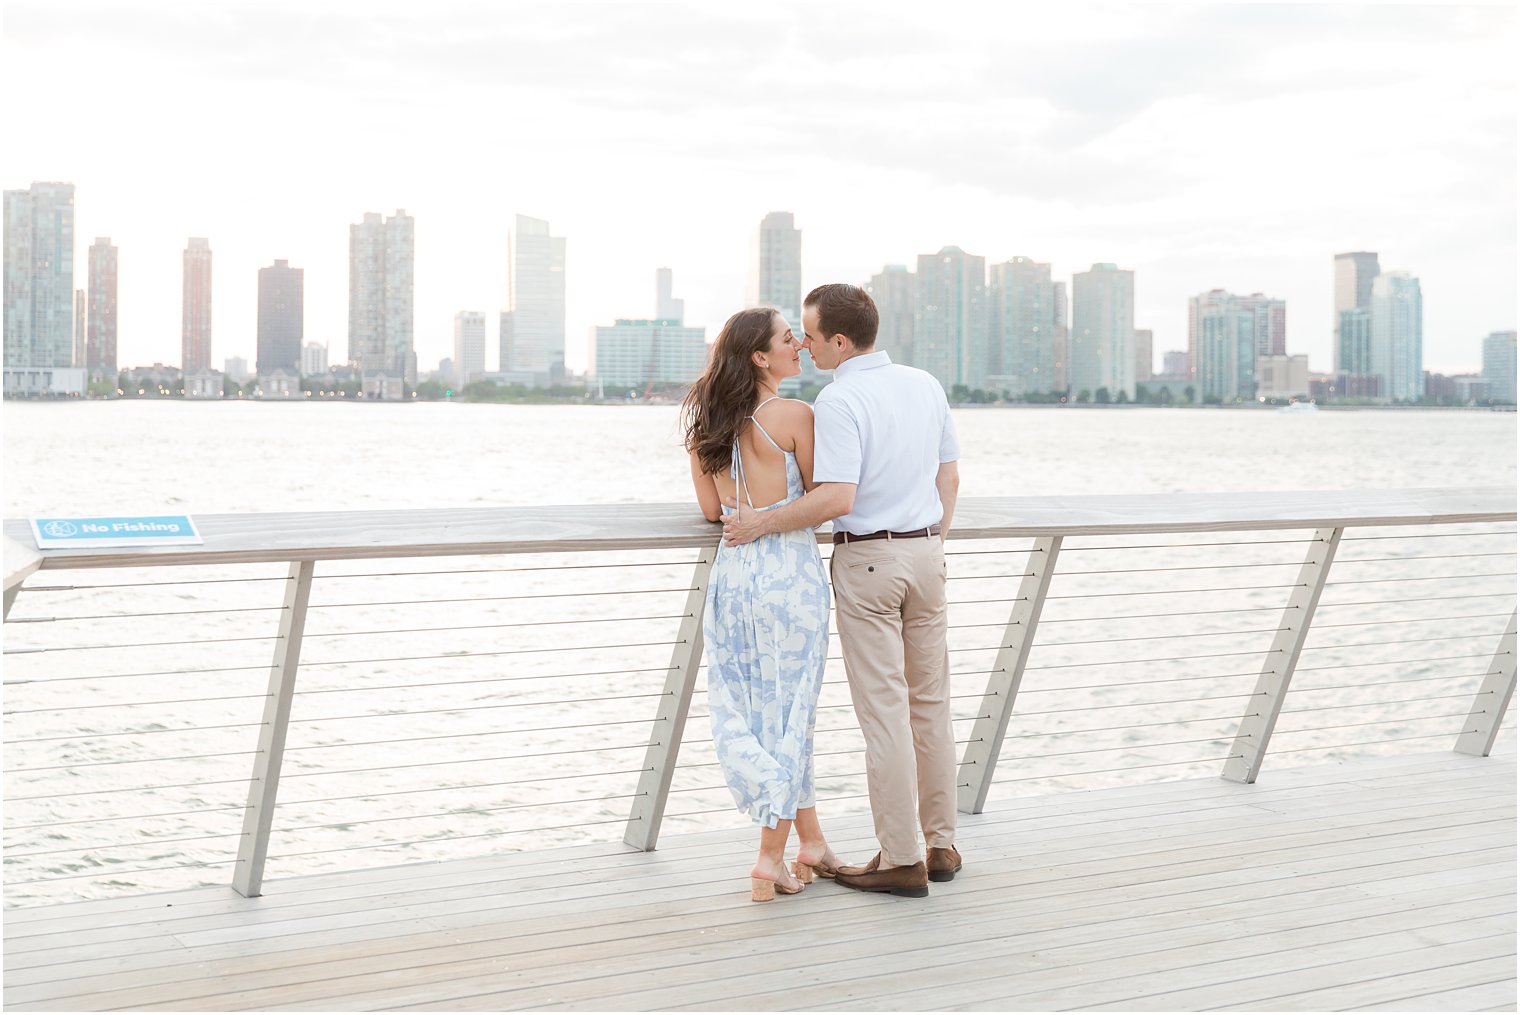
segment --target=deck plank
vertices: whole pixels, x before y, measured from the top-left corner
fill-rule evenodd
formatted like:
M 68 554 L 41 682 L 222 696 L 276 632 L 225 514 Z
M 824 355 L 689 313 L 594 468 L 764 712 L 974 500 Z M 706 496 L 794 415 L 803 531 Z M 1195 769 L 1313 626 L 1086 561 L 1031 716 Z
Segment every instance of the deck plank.
M 1336 1007 L 1513 1007 L 1515 909 L 1513 749 L 1487 759 L 1436 753 L 1281 770 L 1254 787 L 1207 780 L 1018 798 L 962 820 L 967 872 L 921 901 L 863 895 L 821 882 L 800 897 L 758 907 L 747 902 L 743 870 L 753 853 L 753 831 L 730 829 L 671 838 L 654 854 L 601 844 L 275 881 L 264 899 L 245 900 L 215 888 L 7 913 L 5 1005 L 30 1010 L 268 1010 L 598 1008 L 1012 1009 L 1265 1007 L 1299 1011 Z M 869 816 L 853 815 L 828 822 L 835 842 L 854 856 L 871 847 Z

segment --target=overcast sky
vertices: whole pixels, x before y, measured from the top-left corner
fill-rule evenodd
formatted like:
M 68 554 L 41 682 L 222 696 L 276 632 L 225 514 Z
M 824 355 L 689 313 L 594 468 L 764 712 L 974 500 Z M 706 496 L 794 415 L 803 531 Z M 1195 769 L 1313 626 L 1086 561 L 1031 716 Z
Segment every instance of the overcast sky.
M 1423 280 L 1426 368 L 1448 372 L 1478 368 L 1483 336 L 1516 326 L 1516 14 L 1513 5 L 936 3 L 731 4 L 168 2 L 8 0 L 0 78 L 5 97 L 4 187 L 54 179 L 76 184 L 76 286 L 85 287 L 86 246 L 99 235 L 120 246 L 120 363 L 179 362 L 181 255 L 187 236 L 209 236 L 215 257 L 213 359 L 255 353 L 257 268 L 281 257 L 306 270 L 305 334 L 346 359 L 348 226 L 368 210 L 416 217 L 416 350 L 423 371 L 450 353 L 455 310 L 499 311 L 505 304 L 507 234 L 514 212 L 547 219 L 568 241 L 568 362 L 583 369 L 590 326 L 653 314 L 655 268 L 671 266 L 690 322 L 715 331 L 742 304 L 752 230 L 766 211 L 792 210 L 803 233 L 804 287 L 869 275 L 950 244 L 995 261 L 1021 254 L 1052 263 L 1058 280 L 1105 260 L 1136 271 L 1136 326 L 1154 328 L 1156 354 L 1186 347 L 1186 298 L 1214 287 L 1286 298 L 1289 352 L 1308 352 L 1313 370 L 1330 369 L 1332 257 L 1336 251 L 1377 250 L 1385 269 L 1409 269 Z

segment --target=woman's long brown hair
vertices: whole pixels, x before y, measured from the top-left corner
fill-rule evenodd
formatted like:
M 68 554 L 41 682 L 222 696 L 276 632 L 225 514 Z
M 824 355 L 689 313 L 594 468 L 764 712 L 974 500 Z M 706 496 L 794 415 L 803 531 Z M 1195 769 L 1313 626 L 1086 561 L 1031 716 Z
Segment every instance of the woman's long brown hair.
M 695 454 L 703 471 L 711 475 L 729 466 L 734 444 L 757 403 L 757 390 L 762 371 L 753 361 L 753 353 L 769 350 L 777 312 L 769 308 L 749 308 L 730 316 L 715 340 L 708 366 L 701 377 L 693 384 L 682 404 L 686 449 Z

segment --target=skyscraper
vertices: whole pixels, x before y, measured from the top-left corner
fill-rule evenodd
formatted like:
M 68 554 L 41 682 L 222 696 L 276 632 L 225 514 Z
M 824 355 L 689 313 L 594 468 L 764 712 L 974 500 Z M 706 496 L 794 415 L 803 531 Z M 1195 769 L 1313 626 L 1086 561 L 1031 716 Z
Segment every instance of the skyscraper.
M 1149 381 L 1153 376 L 1153 331 L 1149 329 L 1136 329 L 1134 333 L 1135 365 L 1134 379 L 1138 383 Z
M 792 212 L 771 212 L 764 217 L 757 228 L 750 257 L 746 301 L 747 306 L 769 306 L 779 311 L 796 334 L 801 335 L 801 268 L 802 233 L 795 225 Z M 803 385 L 819 384 L 819 374 L 810 357 L 803 355 L 802 371 L 798 378 L 784 382 L 788 393 L 794 392 Z
M 67 183 L 34 182 L 29 189 L 4 191 L 4 250 L 3 309 L 4 365 L 8 367 L 66 367 L 74 364 L 74 186 Z
M 914 334 L 917 297 L 917 278 L 904 265 L 886 265 L 881 272 L 873 276 L 865 288 L 877 306 L 879 321 L 876 348 L 886 350 L 895 362 L 911 366 L 916 365 Z
M 86 365 L 90 377 L 101 375 L 114 380 L 118 370 L 118 250 L 108 237 L 98 237 L 88 251 L 88 311 Z
M 917 268 L 918 294 L 914 333 L 915 365 L 936 377 L 947 390 L 958 384 L 974 389 L 984 387 L 990 374 L 988 355 L 985 257 L 968 254 L 956 246 L 946 246 L 936 253 L 919 255 Z
M 1483 366 L 1482 373 L 1487 389 L 1488 401 L 1499 404 L 1515 404 L 1517 393 L 1517 333 L 1513 330 L 1490 333 L 1483 342 Z
M 454 329 L 453 361 L 456 382 L 461 386 L 469 384 L 485 372 L 485 313 L 477 311 L 460 311 L 455 314 Z
M 316 342 L 304 343 L 302 348 L 300 373 L 304 377 L 316 377 L 327 373 L 329 368 L 327 346 Z
M 990 269 L 987 291 L 990 388 L 1017 396 L 1032 393 L 1043 393 L 1055 389 L 1054 334 L 1056 325 L 1055 290 L 1049 263 L 1038 263 L 1027 257 L 1017 256 L 1005 262 L 993 264 Z
M 1336 254 L 1334 258 L 1334 318 L 1332 323 L 1336 340 L 1333 345 L 1338 356 L 1341 346 L 1339 334 L 1342 312 L 1348 310 L 1370 310 L 1373 279 L 1380 274 L 1378 255 L 1373 252 L 1351 252 Z M 1360 373 L 1343 364 L 1337 359 L 1333 366 L 1337 373 Z
M 299 373 L 303 337 L 304 315 L 304 269 L 291 268 L 287 260 L 279 259 L 270 266 L 258 270 L 257 374 L 262 377 L 280 369 L 294 375 Z
M 564 373 L 566 239 L 551 235 L 549 222 L 518 214 L 509 239 L 509 312 L 503 315 L 501 326 L 501 371 L 533 373 L 543 385 L 559 382 Z
M 1350 308 L 1341 311 L 1334 360 L 1339 365 L 1338 373 L 1348 377 L 1369 378 L 1374 374 L 1372 357 L 1371 314 L 1369 309 Z
M 1068 389 L 1069 339 L 1069 300 L 1067 282 L 1054 282 L 1053 287 L 1053 305 L 1055 322 L 1053 332 L 1053 390 L 1064 391 Z
M 85 289 L 75 289 L 74 294 L 73 331 L 73 352 L 71 365 L 82 368 L 86 365 L 87 351 L 87 294 Z
M 1236 296 L 1220 288 L 1189 299 L 1189 349 L 1198 400 L 1218 399 L 1224 401 L 1254 398 L 1256 393 L 1257 306 L 1251 297 Z
M 657 268 L 656 277 L 656 306 L 655 319 L 673 321 L 679 324 L 684 321 L 684 300 L 672 297 L 673 281 L 673 272 L 669 267 Z
M 191 238 L 183 254 L 182 339 L 182 370 L 187 374 L 195 370 L 211 367 L 212 307 L 212 255 L 206 238 Z
M 1134 359 L 1133 344 L 1134 322 L 1134 273 L 1110 263 L 1097 263 L 1088 271 L 1073 276 L 1073 306 L 1069 345 L 1068 375 L 1070 387 L 1075 391 L 1087 390 L 1095 396 L 1100 388 L 1106 388 L 1111 398 L 1123 390 L 1132 398 L 1134 394 Z
M 1417 401 L 1424 395 L 1422 332 L 1422 296 L 1419 280 L 1406 271 L 1381 273 L 1372 281 L 1371 304 L 1371 346 L 1373 373 L 1383 379 L 1383 396 L 1396 401 Z
M 778 309 L 795 330 L 799 325 L 801 314 L 801 230 L 795 227 L 793 214 L 789 212 L 771 212 L 765 216 L 757 228 L 750 262 L 749 281 L 746 301 L 748 306 L 767 306 Z
M 415 384 L 413 291 L 415 237 L 414 220 L 400 209 L 389 220 L 377 213 L 365 213 L 361 222 L 350 226 L 349 321 L 349 360 L 363 372 L 384 373 L 402 377 L 405 384 Z

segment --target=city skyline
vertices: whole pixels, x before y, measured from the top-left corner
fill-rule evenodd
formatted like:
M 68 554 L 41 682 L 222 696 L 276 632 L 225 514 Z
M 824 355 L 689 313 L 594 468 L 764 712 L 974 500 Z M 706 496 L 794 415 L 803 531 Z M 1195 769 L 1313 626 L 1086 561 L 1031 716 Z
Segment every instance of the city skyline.
M 279 257 L 307 268 L 307 338 L 341 350 L 346 332 L 346 227 L 362 209 L 405 207 L 418 219 L 415 350 L 425 367 L 450 354 L 455 311 L 506 309 L 507 239 L 517 209 L 548 219 L 568 238 L 567 361 L 580 371 L 590 327 L 644 312 L 649 271 L 668 265 L 682 277 L 687 320 L 714 331 L 742 304 L 753 224 L 771 209 L 788 208 L 807 234 L 801 285 L 864 280 L 951 245 L 998 263 L 1020 254 L 1049 264 L 1059 280 L 1106 261 L 1137 272 L 1135 327 L 1153 330 L 1156 356 L 1185 345 L 1187 299 L 1201 291 L 1269 292 L 1292 303 L 1287 346 L 1329 371 L 1336 313 L 1324 259 L 1334 251 L 1378 250 L 1387 268 L 1413 270 L 1424 285 L 1426 366 L 1439 372 L 1476 369 L 1483 335 L 1514 327 L 1514 84 L 1502 69 L 1516 38 L 1512 8 L 1109 6 L 1100 26 L 1076 9 L 1000 8 L 969 34 L 956 19 L 921 26 L 906 8 L 883 5 L 866 26 L 848 5 L 819 9 L 596 8 L 596 18 L 539 7 L 507 15 L 474 5 L 423 18 L 398 5 L 322 13 L 230 3 L 204 9 L 145 3 L 98 8 L 24 1 L 8 5 L 1 78 L 16 93 L 65 64 L 53 101 L 20 103 L 10 116 L 27 143 L 0 154 L 6 188 L 64 179 L 78 186 L 77 236 L 109 235 L 122 252 L 120 362 L 173 361 L 180 342 L 180 257 L 187 236 L 209 237 L 216 252 L 216 360 L 255 352 L 256 269 Z M 1273 142 L 1221 175 L 1204 120 L 1248 115 Z M 295 97 L 286 148 L 249 156 L 243 133 L 279 106 L 270 90 Z M 425 153 L 455 147 L 462 136 L 478 136 L 482 157 L 450 168 L 447 187 Z M 516 127 L 503 141 L 468 120 L 478 107 L 509 109 Z M 76 115 L 108 80 L 122 112 L 108 119 Z M 160 89 L 189 76 L 201 82 L 186 111 L 162 103 Z M 865 61 L 845 75 L 827 54 L 867 36 Z M 728 59 L 752 68 L 743 90 L 708 73 Z M 1120 91 L 1071 69 L 1100 64 L 1131 82 Z M 778 52 L 759 60 L 741 40 L 773 32 Z M 384 161 L 367 156 L 376 129 L 399 142 Z M 119 149 L 152 151 L 139 168 L 98 154 Z M 852 143 L 826 147 L 847 108 Z M 328 46 L 343 47 L 345 73 L 326 74 Z M 534 158 L 514 159 L 508 142 L 532 139 Z M 534 57 L 508 69 L 496 57 L 505 48 Z M 605 152 L 617 151 L 617 186 L 607 187 Z M 670 56 L 648 67 L 630 55 L 652 49 Z M 185 116 L 205 127 L 196 138 L 180 136 Z M 301 173 L 284 168 L 285 152 L 300 153 Z

